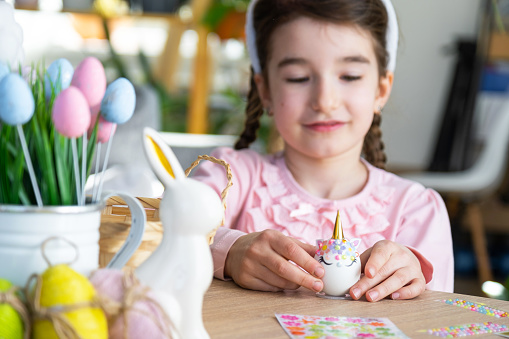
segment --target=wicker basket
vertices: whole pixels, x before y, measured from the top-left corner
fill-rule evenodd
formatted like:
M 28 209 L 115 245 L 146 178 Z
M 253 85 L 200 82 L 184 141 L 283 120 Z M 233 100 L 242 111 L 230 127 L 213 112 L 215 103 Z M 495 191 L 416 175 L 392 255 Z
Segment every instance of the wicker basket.
M 99 258 L 99 267 L 104 267 L 110 262 L 114 255 L 118 252 L 128 236 L 131 220 L 130 210 L 124 200 L 119 197 L 111 197 L 108 200 L 101 216 L 100 235 L 99 245 L 100 249 Z M 145 210 L 147 217 L 146 226 L 141 245 L 133 255 L 126 265 L 132 268 L 138 267 L 142 262 L 146 260 L 157 247 L 161 241 L 163 233 L 163 228 L 159 216 L 160 199 L 152 198 L 137 198 L 140 202 Z M 225 167 L 227 178 L 227 185 L 221 195 L 223 206 L 226 210 L 226 199 L 227 193 L 232 184 L 232 176 L 230 166 L 222 160 L 206 155 L 200 155 L 196 161 L 185 171 L 186 176 L 202 160 L 207 160 L 221 165 Z M 208 235 L 208 243 L 212 243 L 217 228 Z M 224 225 L 224 215 L 222 223 Z
M 122 245 L 125 241 L 129 232 L 131 223 L 131 215 L 126 203 L 120 197 L 111 197 L 108 200 L 101 216 L 100 235 L 99 247 L 100 245 L 99 264 L 100 267 L 105 267 L 119 250 Z M 146 198 L 137 198 L 144 208 L 147 215 L 147 221 L 141 245 L 133 255 L 126 265 L 133 268 L 139 266 L 158 246 L 162 238 L 163 230 L 162 225 L 159 219 L 159 209 L 160 199 Z

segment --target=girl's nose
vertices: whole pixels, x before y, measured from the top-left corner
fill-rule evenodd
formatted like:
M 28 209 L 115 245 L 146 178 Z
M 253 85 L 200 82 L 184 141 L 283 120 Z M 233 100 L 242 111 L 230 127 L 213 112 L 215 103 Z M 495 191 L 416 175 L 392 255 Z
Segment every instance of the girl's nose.
M 317 81 L 312 101 L 312 109 L 319 113 L 329 113 L 333 111 L 339 107 L 340 97 L 339 92 L 333 85 L 331 82 L 325 79 Z

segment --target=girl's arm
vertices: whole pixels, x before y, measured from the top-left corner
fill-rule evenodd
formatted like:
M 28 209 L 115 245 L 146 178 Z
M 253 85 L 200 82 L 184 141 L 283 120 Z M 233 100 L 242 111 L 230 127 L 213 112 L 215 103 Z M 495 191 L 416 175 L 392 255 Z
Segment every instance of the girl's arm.
M 396 242 L 385 240 L 377 243 L 361 255 L 365 275 L 350 291 L 353 297 L 357 299 L 366 293 L 366 298 L 371 301 L 375 301 L 390 295 L 394 299 L 408 299 L 416 296 L 423 292 L 425 288 L 442 291 L 453 292 L 453 280 L 454 270 L 450 224 L 446 208 L 441 197 L 434 190 L 414 190 L 412 197 L 403 202 L 402 215 L 402 224 L 397 235 Z

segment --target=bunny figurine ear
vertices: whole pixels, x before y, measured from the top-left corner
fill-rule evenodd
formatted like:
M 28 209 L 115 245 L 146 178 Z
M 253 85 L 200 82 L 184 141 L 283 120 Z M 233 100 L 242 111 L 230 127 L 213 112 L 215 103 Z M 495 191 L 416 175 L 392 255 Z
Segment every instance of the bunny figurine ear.
M 143 136 L 144 148 L 146 156 L 154 172 L 165 187 L 172 184 L 173 180 L 181 180 L 187 178 L 177 158 L 169 146 L 165 142 L 161 136 L 153 129 L 145 126 Z

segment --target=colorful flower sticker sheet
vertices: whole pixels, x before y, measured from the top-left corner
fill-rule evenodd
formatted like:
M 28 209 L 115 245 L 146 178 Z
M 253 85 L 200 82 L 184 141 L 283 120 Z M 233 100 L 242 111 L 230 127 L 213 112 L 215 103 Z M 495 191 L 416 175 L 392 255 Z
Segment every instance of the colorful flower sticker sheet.
M 276 318 L 289 336 L 295 339 L 317 339 L 348 338 L 409 338 L 387 318 L 371 318 L 349 317 L 338 317 L 332 316 L 326 317 L 316 316 L 285 314 L 276 314 Z

